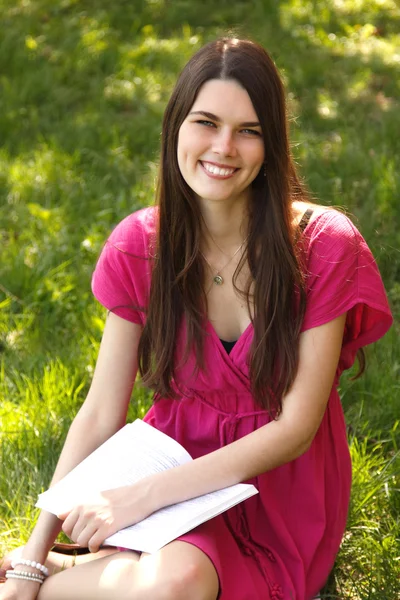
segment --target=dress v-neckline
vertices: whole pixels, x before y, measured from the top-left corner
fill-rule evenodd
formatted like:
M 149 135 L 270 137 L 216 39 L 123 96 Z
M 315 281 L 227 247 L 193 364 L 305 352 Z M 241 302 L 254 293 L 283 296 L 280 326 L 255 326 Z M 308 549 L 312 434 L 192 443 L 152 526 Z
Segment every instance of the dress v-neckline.
M 217 345 L 222 352 L 226 359 L 232 362 L 232 356 L 237 352 L 237 348 L 241 346 L 245 337 L 247 337 L 249 330 L 253 330 L 253 324 L 251 320 L 248 325 L 240 335 L 237 340 L 231 351 L 227 353 L 222 343 L 220 338 L 211 322 L 209 318 L 207 318 L 207 326 L 215 340 Z M 311 217 L 314 212 L 312 208 L 308 208 L 303 214 L 301 219 L 298 225 L 300 232 L 303 236 L 311 223 Z
M 214 327 L 209 319 L 207 319 L 207 325 L 217 345 L 223 354 L 228 360 L 232 360 L 232 355 L 234 355 L 237 351 L 238 346 L 241 346 L 245 337 L 247 337 L 248 332 L 253 329 L 253 325 L 251 320 L 248 325 L 238 338 L 234 346 L 229 354 L 226 351 Z

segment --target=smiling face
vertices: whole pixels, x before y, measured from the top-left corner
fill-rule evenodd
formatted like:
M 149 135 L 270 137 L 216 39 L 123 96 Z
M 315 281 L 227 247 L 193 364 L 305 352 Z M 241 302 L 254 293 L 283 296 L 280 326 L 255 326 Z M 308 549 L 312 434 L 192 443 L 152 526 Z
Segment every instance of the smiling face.
M 180 172 L 187 183 L 200 199 L 212 201 L 248 200 L 251 184 L 258 174 L 262 166 L 264 158 L 264 144 L 257 116 L 247 91 L 234 80 L 225 80 L 211 79 L 202 86 L 194 103 L 179 130 L 177 155 Z

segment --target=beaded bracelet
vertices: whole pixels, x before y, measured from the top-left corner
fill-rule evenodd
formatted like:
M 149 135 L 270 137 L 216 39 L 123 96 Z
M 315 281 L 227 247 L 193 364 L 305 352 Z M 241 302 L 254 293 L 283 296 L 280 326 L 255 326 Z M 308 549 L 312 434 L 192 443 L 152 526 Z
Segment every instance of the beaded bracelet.
M 7 570 L 5 575 L 15 575 L 13 574 L 19 575 L 23 575 L 29 577 L 40 579 L 44 581 L 46 576 L 28 571 L 16 570 Z
M 9 570 L 7 571 L 6 572 L 6 579 L 17 579 L 31 581 L 36 582 L 41 584 L 45 581 L 45 577 L 37 574 L 25 571 L 19 571 Z
M 49 573 L 48 568 L 44 565 L 43 565 L 38 562 L 31 560 L 20 558 L 21 559 L 16 559 L 12 561 L 11 565 L 14 570 L 17 565 L 29 566 L 38 570 L 45 576 L 47 577 Z

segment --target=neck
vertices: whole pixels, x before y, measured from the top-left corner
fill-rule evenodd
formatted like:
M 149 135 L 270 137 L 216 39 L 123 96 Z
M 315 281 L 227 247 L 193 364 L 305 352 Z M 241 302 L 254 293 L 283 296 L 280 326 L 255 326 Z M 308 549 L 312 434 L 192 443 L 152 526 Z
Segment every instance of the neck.
M 230 205 L 223 203 L 201 201 L 201 209 L 203 220 L 203 239 L 207 248 L 214 242 L 224 250 L 229 250 L 233 247 L 239 246 L 247 236 L 248 220 L 247 204 L 239 203 L 231 203 Z

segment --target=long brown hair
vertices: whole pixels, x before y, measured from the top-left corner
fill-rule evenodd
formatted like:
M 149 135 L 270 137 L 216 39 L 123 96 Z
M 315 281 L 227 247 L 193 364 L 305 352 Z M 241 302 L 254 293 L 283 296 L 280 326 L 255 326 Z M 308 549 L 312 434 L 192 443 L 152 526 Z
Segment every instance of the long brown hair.
M 293 200 L 308 201 L 307 193 L 298 177 L 290 151 L 284 89 L 276 67 L 265 50 L 253 41 L 223 38 L 206 45 L 195 54 L 183 69 L 165 111 L 163 122 L 161 156 L 157 194 L 159 213 L 157 251 L 153 272 L 147 318 L 139 346 L 139 366 L 143 382 L 162 396 L 175 397 L 173 388 L 175 344 L 179 326 L 185 317 L 187 328 L 186 353 L 194 346 L 199 368 L 203 367 L 204 324 L 207 312 L 207 302 L 203 286 L 204 266 L 200 253 L 202 216 L 195 195 L 181 175 L 177 158 L 177 149 L 179 129 L 190 110 L 203 84 L 212 79 L 235 80 L 248 92 L 261 126 L 265 149 L 266 177 L 261 170 L 252 184 L 247 250 L 234 274 L 234 281 L 247 260 L 252 275 L 244 292 L 250 309 L 250 285 L 252 290 L 254 336 L 249 355 L 249 368 L 253 395 L 258 405 L 277 415 L 282 410 L 282 397 L 289 390 L 297 371 L 299 354 L 298 340 L 305 309 L 304 283 L 293 223 L 292 204 Z

